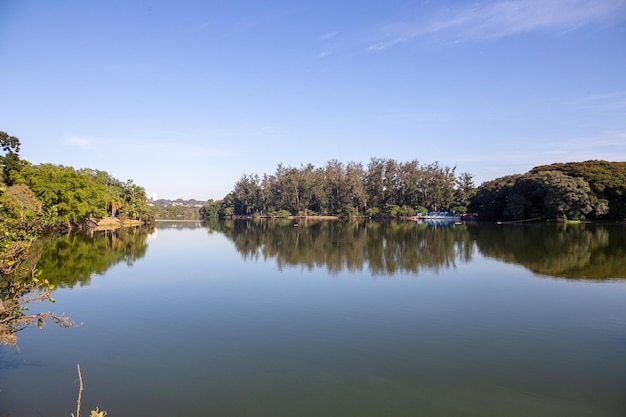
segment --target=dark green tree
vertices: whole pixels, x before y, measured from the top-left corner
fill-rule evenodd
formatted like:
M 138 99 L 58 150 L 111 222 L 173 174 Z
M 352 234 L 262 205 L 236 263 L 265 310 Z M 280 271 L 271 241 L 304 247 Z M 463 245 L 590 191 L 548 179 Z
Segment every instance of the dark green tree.
M 588 160 L 590 161 L 578 162 L 560 163 L 535 167 L 529 172 L 554 171 L 559 171 L 571 177 L 584 179 L 589 184 L 592 194 L 592 202 L 596 209 L 592 216 L 599 217 L 605 217 L 622 219 L 626 217 L 626 162 L 611 162 L 600 160 Z
M 469 211 L 478 213 L 481 219 L 486 220 L 504 220 L 504 213 L 513 186 L 517 180 L 521 175 L 517 174 L 515 175 L 505 176 L 484 183 L 479 186 L 475 194 L 471 199 L 469 207 Z
M 473 181 L 473 175 L 469 173 L 465 172 L 460 174 L 456 181 L 456 186 L 452 211 L 454 211 L 463 213 L 467 212 L 472 198 L 476 193 L 476 188 Z
M 18 138 L 10 135 L 5 132 L 0 131 L 0 143 L 3 153 L 0 157 L 0 165 L 2 168 L 2 176 L 1 181 L 8 185 L 12 185 L 14 182 L 11 177 L 11 172 L 15 171 L 19 172 L 23 164 L 19 157 L 20 146 L 20 142 Z

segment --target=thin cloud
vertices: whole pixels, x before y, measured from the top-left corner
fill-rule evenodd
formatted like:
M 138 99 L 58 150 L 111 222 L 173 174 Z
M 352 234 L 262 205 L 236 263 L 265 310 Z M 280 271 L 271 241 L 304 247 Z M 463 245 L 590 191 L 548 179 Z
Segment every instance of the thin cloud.
M 320 35 L 320 40 L 325 41 L 325 40 L 329 40 L 335 37 L 338 33 L 337 31 L 333 31 L 325 33 L 321 37 Z
M 597 107 L 609 110 L 616 110 L 621 111 L 626 110 L 626 91 L 618 91 L 609 93 L 590 96 L 582 98 L 574 102 L 575 105 L 588 108 L 597 108 Z
M 91 148 L 94 143 L 94 140 L 92 139 L 81 137 L 71 137 L 67 139 L 66 139 L 65 143 L 71 146 L 77 147 L 83 149 L 87 149 Z
M 237 36 L 259 30 L 271 25 L 275 25 L 279 22 L 284 21 L 302 13 L 302 10 L 295 8 L 285 9 L 277 10 L 253 16 L 252 17 L 236 23 L 230 26 L 221 36 L 221 38 L 228 38 L 233 36 Z
M 366 50 L 373 52 L 385 50 L 398 44 L 416 39 L 420 37 L 436 35 L 445 38 L 449 38 L 451 42 L 477 42 L 502 38 L 525 33 L 540 31 L 558 33 L 574 30 L 584 26 L 618 19 L 623 21 L 626 17 L 626 2 L 622 0 L 500 0 L 466 7 L 450 8 L 441 11 L 422 20 L 389 25 L 384 29 L 385 35 L 379 40 L 370 44 Z

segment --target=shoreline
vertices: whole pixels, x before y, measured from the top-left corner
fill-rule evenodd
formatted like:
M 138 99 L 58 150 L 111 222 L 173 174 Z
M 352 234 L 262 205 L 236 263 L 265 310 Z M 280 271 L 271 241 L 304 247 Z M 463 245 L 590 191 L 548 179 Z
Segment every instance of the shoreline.
M 97 231 L 104 230 L 112 230 L 124 227 L 131 227 L 140 226 L 144 224 L 141 220 L 128 219 L 123 221 L 117 218 L 112 218 L 108 217 L 98 221 L 96 226 L 93 230 Z

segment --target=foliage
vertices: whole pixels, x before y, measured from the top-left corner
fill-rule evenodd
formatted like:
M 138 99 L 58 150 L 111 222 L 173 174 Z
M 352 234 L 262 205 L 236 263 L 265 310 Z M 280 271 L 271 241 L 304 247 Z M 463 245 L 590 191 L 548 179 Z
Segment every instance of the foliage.
M 218 215 L 222 217 L 237 216 L 268 216 L 282 211 L 296 216 L 319 215 L 338 215 L 344 217 L 367 216 L 401 216 L 414 215 L 417 209 L 438 210 L 449 210 L 453 207 L 464 212 L 475 189 L 471 174 L 463 173 L 457 179 L 455 169 L 435 163 L 421 166 L 416 160 L 404 163 L 389 159 L 378 159 L 372 158 L 366 168 L 361 163 L 349 162 L 345 164 L 336 160 L 329 160 L 324 167 L 316 167 L 311 164 L 302 165 L 298 168 L 279 165 L 273 175 L 243 175 L 219 206 Z M 204 219 L 216 214 L 213 202 L 204 207 L 201 214 Z
M 209 200 L 200 208 L 199 212 L 201 219 L 205 220 L 216 219 L 219 217 L 220 213 L 221 201 Z
M 498 178 L 481 184 L 478 188 L 470 203 L 469 210 L 478 213 L 483 220 L 491 220 L 502 219 L 513 186 L 521 175 L 512 175 Z
M 130 180 L 122 182 L 112 177 L 104 171 L 88 169 L 77 170 L 72 167 L 50 164 L 32 165 L 28 164 L 18 173 L 14 173 L 13 178 L 14 182 L 23 184 L 30 188 L 41 203 L 43 214 L 43 223 L 47 226 L 65 225 L 69 227 L 73 225 L 82 224 L 96 221 L 107 216 L 123 219 L 138 219 L 148 222 L 153 220 L 153 215 L 148 207 L 145 190 Z
M 39 219 L 41 208 L 39 202 L 28 188 L 22 185 L 16 185 L 0 189 L 0 232 L 0 275 L 6 275 L 11 273 L 15 270 L 30 244 L 40 232 L 41 227 Z
M 12 185 L 13 183 L 11 177 L 12 172 L 19 172 L 24 163 L 19 159 L 20 143 L 18 137 L 11 136 L 4 132 L 0 131 L 0 146 L 4 154 L 5 155 L 0 156 L 0 166 L 2 170 L 0 177 L 0 181 L 8 185 Z
M 543 171 L 535 173 L 528 173 L 518 179 L 513 186 L 507 200 L 507 204 L 503 214 L 505 218 L 520 220 L 539 217 L 553 219 L 573 219 L 577 220 L 584 219 L 586 215 L 593 211 L 593 207 L 590 197 L 590 189 L 588 183 L 580 178 L 573 178 L 557 171 Z
M 582 162 L 559 163 L 555 164 L 535 167 L 529 172 L 534 173 L 546 171 L 559 171 L 571 177 L 584 179 L 590 185 L 592 196 L 592 203 L 600 209 L 595 212 L 597 217 L 604 216 L 610 218 L 626 218 L 626 162 L 611 162 L 599 160 L 591 160 Z
M 626 163 L 612 163 L 604 161 L 588 161 L 580 163 L 557 164 L 535 168 L 522 175 L 505 176 L 482 184 L 471 199 L 470 210 L 478 213 L 485 220 L 520 220 L 533 218 L 575 220 L 607 218 L 624 218 L 626 214 Z
M 50 321 L 62 327 L 71 327 L 75 325 L 67 316 L 48 312 L 29 313 L 29 306 L 45 302 L 56 302 L 51 293 L 55 286 L 46 279 L 40 279 L 37 271 L 33 269 L 28 277 L 21 278 L 16 274 L 2 275 L 0 282 L 0 345 L 18 346 L 16 333 L 34 324 L 41 329 L 46 321 Z

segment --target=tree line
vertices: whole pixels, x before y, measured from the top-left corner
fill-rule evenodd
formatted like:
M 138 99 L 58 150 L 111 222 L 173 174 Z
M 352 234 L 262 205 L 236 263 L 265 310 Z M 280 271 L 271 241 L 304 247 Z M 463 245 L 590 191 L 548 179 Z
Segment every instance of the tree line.
M 356 162 L 343 163 L 333 159 L 321 168 L 309 164 L 297 168 L 279 164 L 274 174 L 244 174 L 223 200 L 210 200 L 199 210 L 202 219 L 242 217 L 274 217 L 328 215 L 347 217 L 393 217 L 412 216 L 419 212 L 438 211 L 468 212 L 476 213 L 480 219 L 510 221 L 534 219 L 551 220 L 626 219 L 626 162 L 611 162 L 595 160 L 538 166 L 526 173 L 505 176 L 474 186 L 473 175 L 469 173 L 456 174 L 456 168 L 441 165 L 437 162 L 423 166 L 416 161 L 400 162 L 390 159 L 372 158 L 366 166 Z
M 372 158 L 366 166 L 359 162 L 349 162 L 345 164 L 336 160 L 331 160 L 322 167 L 316 167 L 311 164 L 294 167 L 279 164 L 274 174 L 265 174 L 261 177 L 257 174 L 244 174 L 224 200 L 208 202 L 202 209 L 203 218 L 241 216 L 336 215 L 351 217 L 355 216 L 388 217 L 411 216 L 417 211 L 449 211 L 466 212 L 475 188 L 472 175 L 468 173 L 456 174 L 456 168 L 442 165 L 437 162 L 430 164 L 421 164 L 417 161 L 399 162 L 393 159 Z

